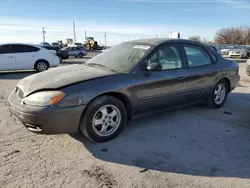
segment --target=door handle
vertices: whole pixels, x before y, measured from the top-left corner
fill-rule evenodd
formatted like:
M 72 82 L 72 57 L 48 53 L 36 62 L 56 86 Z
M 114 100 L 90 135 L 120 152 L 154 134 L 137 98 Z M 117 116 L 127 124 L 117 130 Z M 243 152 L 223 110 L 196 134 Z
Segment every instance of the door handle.
M 14 56 L 10 56 L 7 58 L 14 58 Z
M 32 55 L 32 57 L 36 57 L 36 55 Z

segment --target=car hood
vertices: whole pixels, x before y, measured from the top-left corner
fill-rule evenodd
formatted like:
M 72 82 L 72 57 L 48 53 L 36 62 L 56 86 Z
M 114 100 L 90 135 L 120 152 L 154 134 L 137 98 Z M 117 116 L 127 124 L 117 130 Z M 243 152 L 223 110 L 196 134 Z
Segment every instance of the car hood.
M 236 49 L 232 50 L 232 52 L 237 52 L 235 53 L 242 52 L 246 52 L 246 49 Z
M 30 94 L 34 92 L 39 90 L 50 89 L 55 89 L 80 82 L 88 80 L 106 76 L 114 74 L 117 74 L 114 72 L 110 71 L 103 68 L 96 67 L 92 67 L 85 65 L 70 65 L 68 66 L 64 66 L 51 69 L 40 73 L 34 74 L 23 79 L 18 82 L 17 87 L 23 92 L 23 96 L 25 97 Z
M 233 49 L 221 49 L 221 52 L 226 52 L 231 50 Z

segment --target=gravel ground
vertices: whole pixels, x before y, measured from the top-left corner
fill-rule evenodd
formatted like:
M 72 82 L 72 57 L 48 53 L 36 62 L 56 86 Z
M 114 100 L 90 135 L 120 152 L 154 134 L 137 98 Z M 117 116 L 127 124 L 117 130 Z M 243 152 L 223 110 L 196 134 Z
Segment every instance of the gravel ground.
M 250 188 L 250 130 L 248 109 L 250 105 L 250 80 L 244 72 L 245 63 L 240 63 L 241 80 L 239 85 L 229 96 L 224 108 L 213 110 L 200 105 L 137 119 L 131 122 L 117 138 L 107 143 L 97 144 L 92 143 L 80 135 L 37 135 L 26 130 L 19 121 L 12 117 L 7 104 L 8 95 L 20 79 L 34 72 L 0 74 L 0 165 L 0 187 L 8 187 L 12 188 L 19 187 L 84 187 L 88 188 L 115 187 L 122 187 L 144 188 L 159 187 L 170 188 L 188 187 L 192 188 L 201 187 Z M 81 63 L 82 59 L 67 60 L 63 64 L 68 64 L 72 62 Z

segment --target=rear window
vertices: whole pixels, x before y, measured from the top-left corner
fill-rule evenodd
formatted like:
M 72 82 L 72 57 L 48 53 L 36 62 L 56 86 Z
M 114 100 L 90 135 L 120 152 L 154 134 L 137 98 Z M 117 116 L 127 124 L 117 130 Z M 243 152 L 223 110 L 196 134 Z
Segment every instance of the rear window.
M 33 46 L 27 45 L 22 45 L 16 44 L 18 45 L 11 45 L 13 49 L 14 53 L 19 53 L 32 52 L 36 52 L 40 50 L 39 48 Z

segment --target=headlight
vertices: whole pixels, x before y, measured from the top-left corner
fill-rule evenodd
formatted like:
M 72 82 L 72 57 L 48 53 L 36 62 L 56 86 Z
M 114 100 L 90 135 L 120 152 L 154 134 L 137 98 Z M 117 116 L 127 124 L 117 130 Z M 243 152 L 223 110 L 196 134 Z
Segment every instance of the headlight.
M 34 106 L 46 106 L 55 104 L 62 100 L 65 96 L 66 94 L 60 91 L 42 91 L 33 94 L 25 98 L 23 102 L 26 104 Z

